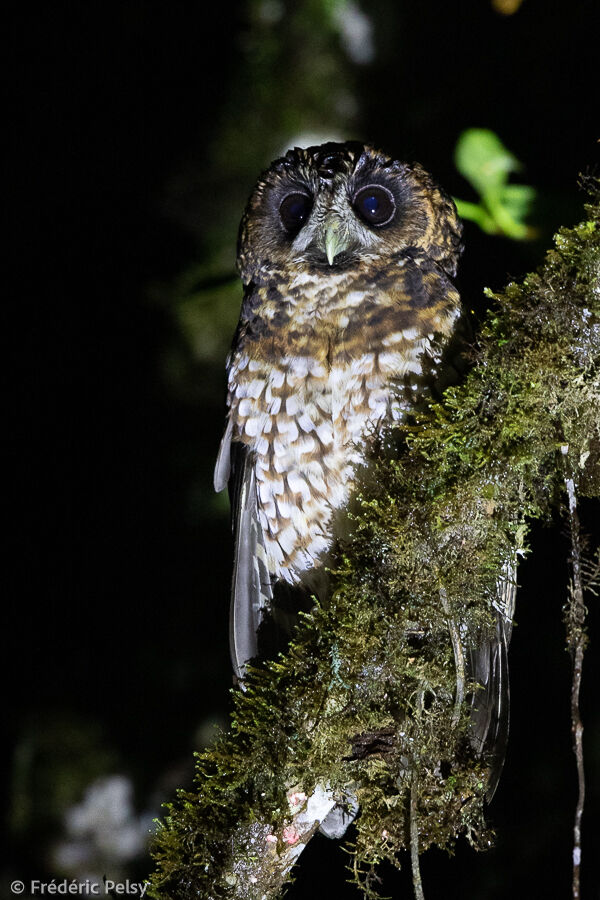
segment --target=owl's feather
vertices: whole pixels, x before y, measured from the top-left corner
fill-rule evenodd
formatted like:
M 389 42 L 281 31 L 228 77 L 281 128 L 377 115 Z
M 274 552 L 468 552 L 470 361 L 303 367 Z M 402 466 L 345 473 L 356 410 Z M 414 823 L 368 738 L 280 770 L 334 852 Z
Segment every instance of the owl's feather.
M 509 714 L 508 648 L 505 622 L 503 617 L 498 615 L 495 636 L 475 646 L 471 646 L 469 653 L 468 674 L 471 680 L 479 685 L 473 696 L 469 727 L 469 736 L 472 744 L 478 755 L 485 759 L 489 767 L 486 795 L 489 802 L 494 794 L 504 761 L 508 736 Z
M 241 678 L 245 663 L 258 655 L 258 632 L 265 612 L 270 608 L 272 599 L 272 588 L 270 576 L 265 563 L 264 537 L 257 509 L 257 498 L 254 460 L 251 453 L 245 445 L 238 442 L 231 447 L 230 497 L 233 514 L 234 542 L 235 549 L 230 622 L 230 649 L 236 675 Z
M 468 678 L 480 687 L 472 695 L 469 733 L 471 742 L 478 755 L 484 759 L 489 767 L 486 795 L 488 802 L 492 799 L 498 783 L 505 759 L 509 731 L 510 697 L 508 654 L 516 596 L 516 564 L 507 561 L 502 575 L 497 581 L 496 618 L 495 634 L 483 640 L 478 640 L 476 635 L 471 637 L 468 655 Z

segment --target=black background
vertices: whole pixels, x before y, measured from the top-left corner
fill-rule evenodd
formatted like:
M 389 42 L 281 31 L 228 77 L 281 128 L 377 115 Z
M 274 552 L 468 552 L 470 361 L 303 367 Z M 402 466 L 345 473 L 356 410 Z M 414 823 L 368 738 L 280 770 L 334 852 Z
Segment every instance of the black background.
M 227 612 L 231 547 L 227 520 L 189 516 L 188 495 L 193 477 L 208 491 L 222 424 L 221 397 L 200 409 L 178 399 L 161 380 L 159 359 L 174 326 L 166 312 L 148 302 L 148 284 L 173 277 L 199 253 L 198 236 L 165 212 L 164 186 L 187 158 L 201 161 L 238 60 L 246 13 L 240 4 L 91 3 L 18 9 L 10 30 L 10 82 L 16 103 L 6 122 L 9 150 L 7 223 L 16 240 L 8 262 L 16 277 L 6 295 L 6 313 L 18 313 L 18 323 L 6 328 L 15 422 L 9 421 L 8 495 L 14 498 L 6 545 L 11 580 L 8 591 L 6 719 L 15 742 L 30 721 L 41 723 L 67 712 L 97 723 L 143 795 L 166 767 L 191 758 L 194 730 L 201 719 L 222 716 L 228 702 Z M 540 189 L 540 242 L 525 246 L 482 235 L 468 225 L 459 287 L 476 308 L 484 285 L 499 288 L 537 264 L 555 226 L 577 222 L 584 199 L 576 180 L 597 154 L 597 39 L 593 2 L 525 2 L 516 16 L 500 17 L 483 1 L 372 4 L 377 21 L 384 21 L 377 60 L 359 74 L 364 134 L 397 156 L 419 159 L 454 194 L 468 193 L 452 165 L 452 147 L 464 126 L 492 127 L 526 167 L 523 179 Z M 561 609 L 565 596 L 567 547 L 559 525 L 533 529 L 532 552 L 521 568 L 517 622 L 511 650 L 513 697 L 512 733 L 505 772 L 490 814 L 498 834 L 497 849 L 482 856 L 460 845 L 455 860 L 432 852 L 423 861 L 427 897 L 568 896 L 575 775 L 569 736 L 569 659 L 563 648 Z M 583 694 L 588 780 L 584 859 L 589 893 L 596 890 L 594 843 L 599 791 L 598 614 L 593 597 Z M 356 895 L 344 883 L 344 852 L 319 838 L 306 852 L 292 896 Z M 38 858 L 36 831 L 8 844 L 14 859 Z M 387 892 L 402 897 L 409 888 L 406 873 L 388 873 Z M 597 508 L 587 510 L 587 529 L 594 528 Z M 203 228 L 201 196 L 196 229 Z

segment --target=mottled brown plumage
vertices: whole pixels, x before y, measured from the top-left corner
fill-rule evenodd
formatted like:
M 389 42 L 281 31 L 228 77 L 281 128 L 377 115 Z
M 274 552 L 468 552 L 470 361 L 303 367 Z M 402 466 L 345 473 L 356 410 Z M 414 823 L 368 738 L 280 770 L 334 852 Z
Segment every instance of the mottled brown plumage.
M 291 150 L 264 172 L 251 196 L 241 224 L 238 263 L 245 290 L 240 320 L 228 362 L 228 422 L 214 476 L 218 491 L 230 483 L 235 537 L 235 556 L 231 621 L 231 650 L 236 675 L 243 676 L 245 664 L 264 649 L 261 636 L 286 605 L 288 613 L 312 592 L 324 593 L 324 569 L 339 533 L 358 468 L 369 460 L 370 443 L 411 408 L 425 388 L 424 372 L 435 370 L 440 349 L 453 333 L 460 314 L 459 296 L 451 281 L 461 249 L 461 228 L 453 203 L 420 166 L 400 163 L 365 145 L 352 142 Z M 470 676 L 486 689 L 473 712 L 473 741 L 482 753 L 506 733 L 507 700 L 504 624 L 499 618 L 498 641 L 470 645 Z
M 433 337 L 450 335 L 459 312 L 459 296 L 450 281 L 460 248 L 460 228 L 453 205 L 421 167 L 399 163 L 368 147 L 347 142 L 291 151 L 264 174 L 252 195 L 242 222 L 238 259 L 245 290 L 240 323 L 229 362 L 229 423 L 218 468 L 218 489 L 229 474 L 227 459 L 230 443 L 243 445 L 243 493 L 244 507 L 256 503 L 252 535 L 240 533 L 238 543 L 251 540 L 253 548 L 247 560 L 237 560 L 232 639 L 233 658 L 238 671 L 257 648 L 253 636 L 272 601 L 274 582 L 314 584 L 315 569 L 322 565 L 336 538 L 335 516 L 348 502 L 356 466 L 365 460 L 369 440 L 407 404 L 398 388 L 405 382 L 418 384 L 424 354 L 431 353 Z M 378 188 L 393 206 L 390 222 L 369 223 L 354 199 L 363 192 L 376 204 Z M 310 208 L 300 228 L 282 222 L 281 206 L 289 196 L 304 198 Z

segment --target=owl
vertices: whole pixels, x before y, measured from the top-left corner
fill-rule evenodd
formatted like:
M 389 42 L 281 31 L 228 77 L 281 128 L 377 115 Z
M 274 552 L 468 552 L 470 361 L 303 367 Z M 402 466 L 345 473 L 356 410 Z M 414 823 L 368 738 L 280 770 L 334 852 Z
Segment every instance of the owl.
M 421 166 L 402 163 L 362 143 L 350 142 L 292 149 L 263 173 L 250 197 L 240 228 L 237 265 L 245 288 L 241 316 L 228 360 L 228 417 L 215 471 L 215 489 L 230 486 L 235 546 L 231 615 L 231 654 L 236 675 L 242 679 L 247 661 L 268 652 L 273 631 L 286 631 L 286 622 L 312 595 L 326 593 L 326 567 L 336 542 L 344 534 L 346 509 L 360 468 L 367 464 L 372 443 L 413 408 L 439 360 L 439 350 L 452 336 L 461 312 L 459 295 L 452 282 L 461 250 L 461 226 L 452 201 Z M 487 648 L 475 677 L 489 687 L 494 723 L 483 724 L 484 740 L 505 716 L 498 654 Z

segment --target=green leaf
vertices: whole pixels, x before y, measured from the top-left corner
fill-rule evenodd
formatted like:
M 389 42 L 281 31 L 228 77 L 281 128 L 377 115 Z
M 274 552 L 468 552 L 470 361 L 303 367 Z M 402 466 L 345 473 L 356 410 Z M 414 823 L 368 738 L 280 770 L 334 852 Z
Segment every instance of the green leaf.
M 487 234 L 500 234 L 520 241 L 531 236 L 533 232 L 525 222 L 536 196 L 535 188 L 527 185 L 512 185 L 507 182 L 511 173 L 520 169 L 521 165 L 514 155 L 507 149 L 495 133 L 486 129 L 468 129 L 460 135 L 455 150 L 455 162 L 458 169 L 480 195 L 479 203 L 455 200 L 460 217 L 473 221 Z
M 454 198 L 455 205 L 459 216 L 464 219 L 475 222 L 483 231 L 490 234 L 494 234 L 498 232 L 498 227 L 494 220 L 480 203 L 478 204 Z
M 508 184 L 503 188 L 501 200 L 502 204 L 516 221 L 522 223 L 530 212 L 536 197 L 536 191 L 532 186 L 517 184 Z
M 465 177 L 482 196 L 491 193 L 499 193 L 506 184 L 510 173 L 518 171 L 522 166 L 514 155 L 506 148 L 498 136 L 492 130 L 473 128 L 465 131 L 460 135 L 455 150 L 455 163 L 459 172 Z

